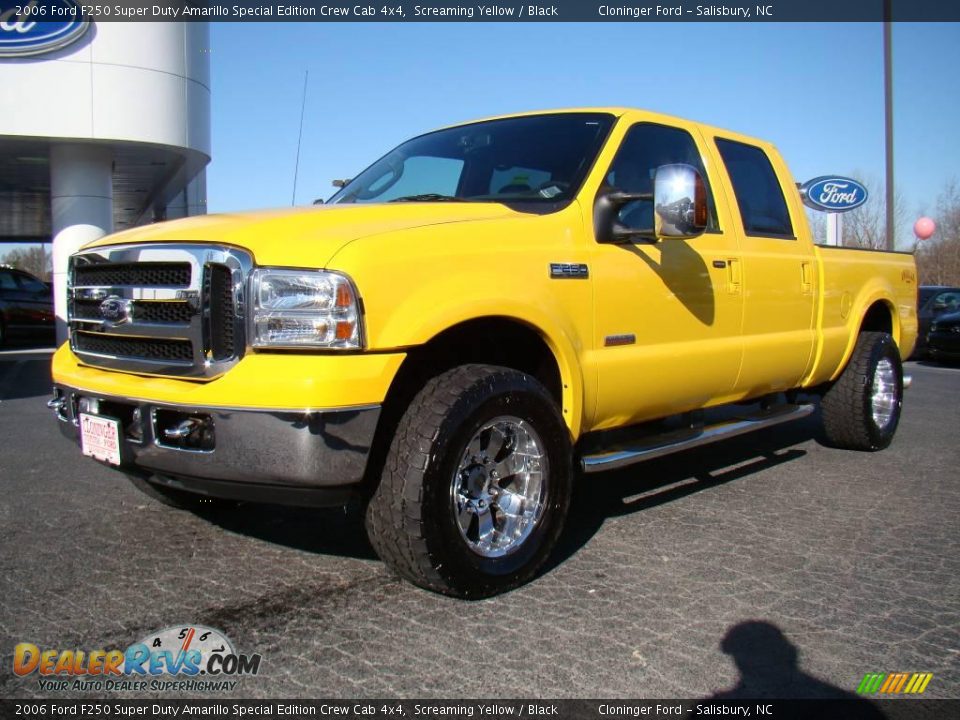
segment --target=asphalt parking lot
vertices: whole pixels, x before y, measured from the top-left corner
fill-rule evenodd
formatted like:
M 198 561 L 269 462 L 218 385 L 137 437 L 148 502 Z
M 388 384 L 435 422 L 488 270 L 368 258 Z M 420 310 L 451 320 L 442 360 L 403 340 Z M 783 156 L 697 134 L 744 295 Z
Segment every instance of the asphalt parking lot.
M 432 595 L 394 579 L 374 557 L 356 520 L 340 510 L 311 511 L 259 506 L 194 514 L 173 510 L 144 497 L 120 474 L 83 457 L 58 432 L 47 408 L 49 353 L 24 350 L 0 353 L 0 441 L 3 484 L 0 511 L 0 698 L 43 697 L 35 675 L 19 679 L 12 672 L 13 646 L 24 641 L 46 648 L 122 648 L 163 627 L 195 623 L 221 629 L 240 651 L 263 655 L 259 676 L 244 678 L 232 693 L 235 697 L 588 697 L 827 696 L 853 692 L 866 672 L 931 672 L 927 697 L 960 698 L 960 369 L 907 364 L 914 379 L 894 446 L 878 454 L 837 451 L 819 444 L 815 421 L 806 420 L 582 482 L 566 535 L 548 570 L 532 584 L 499 598 L 469 603 Z

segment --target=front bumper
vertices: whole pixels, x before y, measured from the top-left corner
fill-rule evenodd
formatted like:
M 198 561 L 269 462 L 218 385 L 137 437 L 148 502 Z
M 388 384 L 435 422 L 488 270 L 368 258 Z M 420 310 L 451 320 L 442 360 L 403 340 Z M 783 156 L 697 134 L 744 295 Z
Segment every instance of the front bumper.
M 111 396 L 56 383 L 52 403 L 62 434 L 79 444 L 79 414 L 82 402 L 96 406 L 96 414 L 121 420 L 121 469 L 147 476 L 168 485 L 213 496 L 310 505 L 338 504 L 349 496 L 349 490 L 363 479 L 380 413 L 380 405 L 324 410 L 290 410 L 244 409 L 189 406 Z M 202 439 L 190 442 L 167 435 L 178 425 L 191 419 L 203 433 Z

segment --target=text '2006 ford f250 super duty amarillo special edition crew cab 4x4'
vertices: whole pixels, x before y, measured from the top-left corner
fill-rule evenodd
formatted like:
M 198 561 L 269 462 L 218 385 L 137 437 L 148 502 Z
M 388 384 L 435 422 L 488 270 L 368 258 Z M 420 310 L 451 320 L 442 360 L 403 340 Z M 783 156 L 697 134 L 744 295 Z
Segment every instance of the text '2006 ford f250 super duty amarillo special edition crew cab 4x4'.
M 404 578 L 436 591 L 472 598 L 502 591 L 530 578 L 552 550 L 569 507 L 572 478 L 809 414 L 798 393 L 820 393 L 825 435 L 836 446 L 873 451 L 889 445 L 898 424 L 903 386 L 901 359 L 912 351 L 916 333 L 916 271 L 911 255 L 816 247 L 795 184 L 776 150 L 765 142 L 675 118 L 623 108 L 515 115 L 443 129 L 405 142 L 347 183 L 322 207 L 185 219 L 126 231 L 89 244 L 71 258 L 68 299 L 70 340 L 53 356 L 54 407 L 63 430 L 90 455 L 124 469 L 142 488 L 182 505 L 203 496 L 310 505 L 341 504 L 354 495 L 364 499 L 367 532 L 377 553 Z

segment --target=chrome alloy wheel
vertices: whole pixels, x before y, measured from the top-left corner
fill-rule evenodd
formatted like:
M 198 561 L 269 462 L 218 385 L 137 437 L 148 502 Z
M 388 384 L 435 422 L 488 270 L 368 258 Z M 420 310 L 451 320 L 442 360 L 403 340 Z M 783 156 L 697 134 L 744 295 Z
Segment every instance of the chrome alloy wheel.
M 870 402 L 873 421 L 878 429 L 883 430 L 889 425 L 893 418 L 898 404 L 898 399 L 896 373 L 892 362 L 887 358 L 883 358 L 877 364 L 873 379 Z
M 526 541 L 542 518 L 546 504 L 549 465 L 544 446 L 537 432 L 525 421 L 513 416 L 501 416 L 491 420 L 478 429 L 467 445 L 451 482 L 451 506 L 460 534 L 472 551 L 485 558 L 501 557 L 516 551 Z

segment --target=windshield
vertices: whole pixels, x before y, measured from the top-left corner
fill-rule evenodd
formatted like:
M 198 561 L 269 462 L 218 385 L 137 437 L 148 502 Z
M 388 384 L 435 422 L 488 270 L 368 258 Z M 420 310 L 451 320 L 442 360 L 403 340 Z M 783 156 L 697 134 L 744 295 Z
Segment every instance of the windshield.
M 613 116 L 603 113 L 565 113 L 519 117 L 476 123 L 438 131 L 415 138 L 399 146 L 354 178 L 330 199 L 330 203 L 374 203 L 408 201 L 500 202 L 536 210 L 550 211 L 571 200 L 578 190 L 602 145 L 614 120 Z

